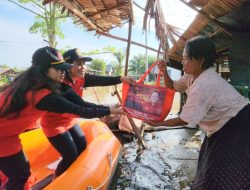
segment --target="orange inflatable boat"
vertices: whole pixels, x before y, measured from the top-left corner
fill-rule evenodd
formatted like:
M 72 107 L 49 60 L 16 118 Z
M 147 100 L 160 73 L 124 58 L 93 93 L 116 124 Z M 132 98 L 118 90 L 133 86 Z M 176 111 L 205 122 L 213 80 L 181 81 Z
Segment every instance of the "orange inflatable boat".
M 31 175 L 36 177 L 35 184 L 32 189 L 35 190 L 41 189 L 50 190 L 85 190 L 98 189 L 103 190 L 107 189 L 109 185 L 116 168 L 121 148 L 121 144 L 109 129 L 105 123 L 92 120 L 81 121 L 81 127 L 87 139 L 88 145 L 86 149 L 68 169 L 60 176 L 55 179 L 51 182 L 51 178 L 53 171 L 53 167 L 60 158 L 60 156 L 47 140 L 41 129 L 36 129 L 25 133 L 20 136 L 23 144 L 24 150 L 29 159 L 33 175 Z

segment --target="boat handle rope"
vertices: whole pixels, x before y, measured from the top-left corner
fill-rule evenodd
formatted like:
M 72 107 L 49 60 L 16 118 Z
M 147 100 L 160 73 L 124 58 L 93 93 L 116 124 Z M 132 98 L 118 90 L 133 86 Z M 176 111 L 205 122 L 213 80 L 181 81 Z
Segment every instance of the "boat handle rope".
M 111 171 L 112 165 L 112 154 L 110 153 L 108 153 L 107 156 L 109 164 L 109 170 L 107 178 L 105 179 L 103 183 L 96 188 L 94 189 L 93 186 L 88 186 L 87 189 L 88 190 L 98 190 L 102 188 L 106 183 L 108 181 L 110 177 L 111 173 L 112 169 Z

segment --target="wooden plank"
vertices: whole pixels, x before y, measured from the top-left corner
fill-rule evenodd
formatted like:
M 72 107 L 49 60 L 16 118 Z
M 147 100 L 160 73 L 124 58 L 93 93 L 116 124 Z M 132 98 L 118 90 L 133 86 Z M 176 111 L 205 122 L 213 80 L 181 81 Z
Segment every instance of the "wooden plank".
M 127 76 L 128 72 L 128 65 L 129 59 L 130 49 L 131 41 L 132 27 L 132 19 L 130 19 L 129 22 L 129 27 L 128 36 L 127 47 L 126 56 L 125 65 L 125 69 L 124 76 Z
M 128 42 L 128 40 L 124 38 L 115 36 L 111 34 L 103 32 L 97 31 L 96 30 L 96 34 L 98 34 L 104 36 L 109 37 L 113 39 L 119 40 L 124 42 Z M 131 41 L 131 44 L 139 46 L 155 52 L 158 53 L 158 52 L 158 50 L 148 46 L 146 46 L 137 42 Z M 174 60 L 182 62 L 180 61 L 182 61 L 182 57 L 175 54 L 170 54 L 169 57 Z M 161 55 L 162 53 L 163 52 L 159 52 Z
M 127 2 L 123 2 L 117 5 L 103 10 L 95 13 L 89 16 L 91 16 L 92 17 L 98 14 L 104 13 L 111 10 L 120 8 L 121 7 L 127 4 Z
M 97 26 L 87 17 L 79 10 L 80 9 L 76 7 L 73 2 L 70 2 L 66 0 L 59 0 L 60 4 L 61 3 L 69 9 L 76 15 L 79 17 L 85 22 L 90 25 L 93 29 L 102 31 L 102 29 L 101 29 Z

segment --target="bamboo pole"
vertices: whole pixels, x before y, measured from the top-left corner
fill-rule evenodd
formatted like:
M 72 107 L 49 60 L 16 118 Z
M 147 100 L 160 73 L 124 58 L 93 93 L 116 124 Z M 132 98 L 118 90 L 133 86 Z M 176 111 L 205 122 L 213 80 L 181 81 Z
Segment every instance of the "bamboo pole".
M 145 64 L 146 62 L 145 67 L 146 72 L 148 69 L 148 51 L 149 50 L 145 49 Z M 147 47 L 148 43 L 147 30 L 145 30 L 145 44 Z M 147 74 L 146 81 L 147 83 L 149 81 L 149 77 Z
M 128 40 L 124 38 L 115 36 L 111 34 L 106 33 L 104 32 L 96 31 L 96 35 L 97 34 L 108 37 L 114 39 L 119 40 L 124 42 L 128 42 Z M 131 41 L 131 44 L 136 45 L 141 47 L 146 48 L 149 50 L 154 51 L 152 52 L 157 52 L 157 54 L 159 50 L 155 49 L 151 47 L 146 46 L 137 42 Z M 170 58 L 174 60 L 182 62 L 180 61 L 182 61 L 182 57 L 177 55 L 169 55 Z M 163 54 L 163 52 L 159 52 L 159 54 Z
M 131 41 L 132 27 L 132 19 L 129 19 L 129 24 L 128 39 L 127 47 L 126 56 L 125 67 L 124 76 L 127 76 L 128 72 L 128 65 L 129 59 L 130 49 Z
M 118 37 L 111 34 L 106 33 L 104 32 L 96 31 L 97 34 L 108 37 L 114 39 L 119 40 L 124 42 L 128 42 L 128 40 L 124 38 Z M 158 50 L 144 45 L 133 41 L 131 41 L 131 45 L 132 44 L 145 48 L 146 48 L 152 51 L 157 52 L 158 52 Z M 160 52 L 161 54 L 163 53 L 161 52 Z

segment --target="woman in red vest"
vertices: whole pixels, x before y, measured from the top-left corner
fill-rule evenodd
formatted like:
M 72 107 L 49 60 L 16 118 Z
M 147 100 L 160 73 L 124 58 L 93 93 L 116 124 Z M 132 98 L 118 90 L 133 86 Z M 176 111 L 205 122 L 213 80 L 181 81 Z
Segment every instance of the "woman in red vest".
M 75 160 L 82 151 L 86 148 L 87 144 L 86 139 L 78 123 L 73 117 L 63 116 L 60 114 L 50 112 L 44 115 L 41 119 L 41 126 L 45 134 L 50 142 L 57 150 L 61 154 L 62 158 L 55 171 L 55 175 L 58 176 L 62 174 Z M 78 95 L 82 97 L 83 93 L 83 88 L 93 86 L 106 86 L 118 84 L 122 82 L 127 82 L 131 83 L 135 82 L 132 78 L 119 76 L 115 77 L 107 76 L 100 76 L 86 73 L 85 66 L 85 62 L 93 60 L 89 57 L 84 57 L 79 53 L 78 49 L 71 49 L 63 54 L 64 59 L 73 66 L 66 74 L 64 81 L 64 83 L 69 85 Z M 65 146 L 60 146 L 63 144 Z
M 33 127 L 38 119 L 46 112 L 66 113 L 71 116 L 80 117 L 102 117 L 111 113 L 123 113 L 122 109 L 116 108 L 103 107 L 92 104 L 90 105 L 82 100 L 70 87 L 60 84 L 64 78 L 65 70 L 71 69 L 71 65 L 66 63 L 65 62 L 62 56 L 56 49 L 49 47 L 39 48 L 33 55 L 32 60 L 32 66 L 17 77 L 13 82 L 1 89 L 0 94 L 0 169 L 9 179 L 7 185 L 7 190 L 23 190 L 26 182 L 30 174 L 30 165 L 23 151 L 19 136 L 24 131 Z

